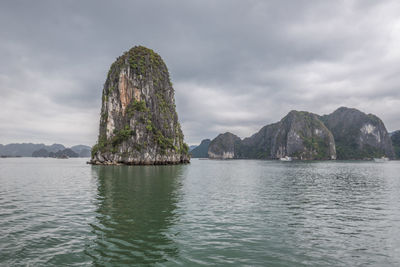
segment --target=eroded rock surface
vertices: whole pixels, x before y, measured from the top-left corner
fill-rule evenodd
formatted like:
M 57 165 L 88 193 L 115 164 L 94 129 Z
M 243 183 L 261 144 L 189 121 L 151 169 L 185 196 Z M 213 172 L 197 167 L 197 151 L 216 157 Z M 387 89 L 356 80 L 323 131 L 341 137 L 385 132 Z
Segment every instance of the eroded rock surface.
M 328 128 L 333 133 L 335 140 L 338 155 L 338 159 L 362 159 L 376 157 L 386 156 L 390 158 L 394 158 L 394 152 L 391 139 L 382 120 L 372 114 L 366 114 L 356 109 L 352 108 L 341 107 L 332 113 L 331 114 L 322 116 L 321 119 Z
M 280 121 L 276 123 L 265 126 L 258 132 L 252 136 L 244 139 L 237 145 L 235 154 L 237 158 L 277 159 L 287 156 L 305 160 L 324 159 L 336 159 L 335 141 L 332 134 L 319 119 L 317 115 L 308 112 L 300 111 L 292 111 Z
M 201 141 L 200 145 L 194 148 L 190 153 L 192 158 L 208 158 L 208 149 L 211 142 L 211 140 L 209 139 L 205 139 Z
M 174 92 L 167 67 L 159 55 L 152 50 L 141 46 L 137 46 L 122 54 L 111 66 L 103 90 L 102 105 L 98 143 L 93 147 L 91 163 L 96 164 L 176 164 L 189 162 L 188 146 L 184 142 L 184 138 L 175 108 Z
M 235 148 L 236 144 L 237 143 L 241 141 L 239 137 L 231 133 L 227 132 L 226 133 L 218 135 L 215 139 L 213 139 L 209 145 L 208 152 L 208 157 L 214 159 L 231 159 L 236 158 L 235 152 Z
M 292 111 L 279 122 L 264 126 L 261 130 L 253 135 L 242 140 L 236 140 L 228 146 L 219 146 L 218 154 L 209 149 L 210 158 L 238 158 L 261 159 L 277 159 L 287 156 L 299 159 L 308 160 L 361 159 L 370 159 L 385 156 L 391 158 L 400 157 L 400 138 L 400 134 L 396 132 L 390 137 L 382 120 L 372 114 L 366 114 L 354 108 L 341 107 L 329 115 L 320 116 L 315 114 L 303 111 Z M 220 135 L 216 138 L 221 143 L 224 136 Z

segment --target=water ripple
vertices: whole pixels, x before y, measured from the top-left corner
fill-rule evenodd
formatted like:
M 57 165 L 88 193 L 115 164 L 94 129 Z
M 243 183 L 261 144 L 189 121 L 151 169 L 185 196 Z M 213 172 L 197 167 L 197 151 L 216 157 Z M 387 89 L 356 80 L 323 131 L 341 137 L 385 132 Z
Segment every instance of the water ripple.
M 0 164 L 0 266 L 31 265 L 42 265 L 51 266 L 68 265 L 129 266 L 134 264 L 168 266 L 208 265 L 281 266 L 400 266 L 400 162 L 391 162 L 387 164 L 376 164 L 369 162 L 330 162 L 286 163 L 270 161 L 239 160 L 235 161 L 197 160 L 186 166 L 149 166 L 145 167 L 121 166 L 107 167 L 86 165 L 83 159 L 64 160 L 23 158 L 19 159 L 1 159 Z

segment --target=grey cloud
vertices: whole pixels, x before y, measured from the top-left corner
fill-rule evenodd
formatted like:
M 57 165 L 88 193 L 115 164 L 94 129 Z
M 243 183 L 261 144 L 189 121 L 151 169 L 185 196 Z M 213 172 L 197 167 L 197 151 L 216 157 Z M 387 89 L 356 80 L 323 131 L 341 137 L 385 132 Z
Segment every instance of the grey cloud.
M 177 109 L 187 142 L 194 144 L 205 138 L 212 138 L 220 132 L 231 131 L 243 137 L 250 135 L 264 125 L 278 120 L 292 109 L 307 110 L 318 113 L 328 113 L 343 105 L 353 106 L 367 112 L 375 113 L 383 119 L 390 130 L 400 129 L 398 117 L 400 94 L 398 89 L 400 54 L 397 48 L 400 38 L 399 3 L 395 1 L 257 1 L 78 1 L 41 1 L 1 1 L 0 6 L 0 59 L 0 105 L 9 111 L 0 114 L 0 143 L 29 141 L 44 138 L 43 142 L 85 143 L 90 145 L 96 141 L 102 88 L 109 66 L 121 53 L 138 44 L 147 46 L 158 52 L 168 65 L 176 92 Z

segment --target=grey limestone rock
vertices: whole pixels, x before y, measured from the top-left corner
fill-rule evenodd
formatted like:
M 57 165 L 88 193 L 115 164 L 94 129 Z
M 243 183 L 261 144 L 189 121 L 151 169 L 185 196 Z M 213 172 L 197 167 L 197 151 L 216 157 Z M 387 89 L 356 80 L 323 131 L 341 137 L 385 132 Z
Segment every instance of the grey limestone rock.
M 237 147 L 236 154 L 238 158 L 248 158 L 275 159 L 287 156 L 305 160 L 324 159 L 336 159 L 335 141 L 332 134 L 319 119 L 317 115 L 308 112 L 300 111 L 292 111 L 280 121 L 276 123 L 265 126 L 258 132 L 252 136 L 244 139 Z
M 376 157 L 386 156 L 390 158 L 394 158 L 394 152 L 391 139 L 382 120 L 372 114 L 366 114 L 356 109 L 352 108 L 341 107 L 332 113 L 328 115 L 321 116 L 321 119 L 328 128 L 333 133 L 335 140 L 338 155 L 338 159 L 362 159 Z
M 210 142 L 208 150 L 208 157 L 214 159 L 231 159 L 236 158 L 235 151 L 235 147 L 237 143 L 241 141 L 239 137 L 231 133 L 227 132 L 219 135 Z
M 111 66 L 103 89 L 99 136 L 97 144 L 93 147 L 91 163 L 96 164 L 132 164 L 136 165 L 165 164 L 176 164 L 189 162 L 188 146 L 184 142 L 184 138 L 175 108 L 174 92 L 167 67 L 159 55 L 152 50 L 141 46 L 135 46 L 118 58 Z

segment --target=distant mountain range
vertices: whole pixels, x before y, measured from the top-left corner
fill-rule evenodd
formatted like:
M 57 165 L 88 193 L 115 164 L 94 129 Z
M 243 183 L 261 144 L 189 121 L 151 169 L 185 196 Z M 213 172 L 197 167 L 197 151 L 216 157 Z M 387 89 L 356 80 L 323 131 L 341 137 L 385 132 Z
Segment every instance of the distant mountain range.
M 78 145 L 68 148 L 61 144 L 57 144 L 47 145 L 43 144 L 23 143 L 15 143 L 4 145 L 0 144 L 0 156 L 7 157 L 60 157 L 64 156 L 73 157 L 91 157 L 91 147 L 83 145 Z

